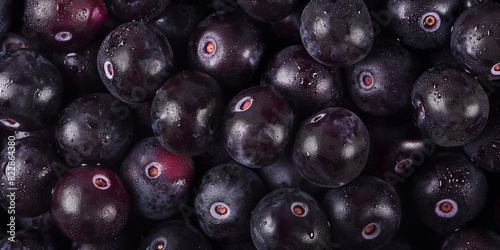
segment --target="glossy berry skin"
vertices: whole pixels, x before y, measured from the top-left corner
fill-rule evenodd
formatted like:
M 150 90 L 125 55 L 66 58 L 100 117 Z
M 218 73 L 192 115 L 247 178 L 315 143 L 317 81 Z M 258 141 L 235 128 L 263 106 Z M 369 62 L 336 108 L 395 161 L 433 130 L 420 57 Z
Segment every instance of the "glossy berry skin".
M 488 228 L 484 227 L 468 227 L 451 233 L 447 236 L 442 245 L 440 249 L 443 250 L 451 250 L 456 249 L 471 250 L 476 249 L 493 250 L 497 249 L 500 244 L 500 235 L 496 232 Z
M 257 20 L 264 22 L 269 22 L 278 21 L 283 19 L 289 14 L 290 14 L 294 6 L 298 1 L 298 0 L 243 0 L 237 0 L 238 4 L 244 11 Z
M 107 10 L 103 0 L 83 0 L 79 1 L 71 0 L 26 0 L 24 7 L 24 17 L 27 28 L 31 30 L 46 44 L 60 48 L 69 49 L 80 47 L 86 45 L 96 37 L 103 27 L 107 17 Z
M 201 179 L 199 187 L 199 191 L 196 195 L 194 202 L 197 217 L 202 231 L 209 237 L 217 241 L 226 242 L 236 242 L 245 240 L 250 238 L 250 220 L 253 210 L 259 201 L 267 194 L 267 190 L 262 180 L 258 175 L 248 168 L 236 163 L 229 163 L 227 164 L 219 165 L 208 170 Z
M 328 222 L 325 214 L 314 198 L 302 191 L 290 188 L 286 188 L 273 191 L 267 194 L 258 204 L 252 213 L 251 222 L 251 235 L 253 243 L 257 249 L 327 249 L 330 242 L 330 236 Z
M 119 18 L 124 21 L 146 21 L 157 16 L 165 10 L 170 0 L 107 0 L 106 3 L 110 10 Z
M 500 23 L 497 21 L 500 14 L 500 4 L 480 4 L 466 10 L 460 14 L 455 23 L 451 36 L 451 50 L 459 64 L 466 70 L 479 79 L 486 80 L 491 80 L 500 79 Z
M 461 10 L 460 0 L 441 0 L 437 1 L 429 0 L 418 1 L 404 0 L 403 1 L 389 0 L 387 4 L 387 9 L 391 16 L 391 21 L 389 24 L 389 29 L 395 36 L 412 49 L 417 50 L 435 50 L 441 48 L 449 43 L 450 33 L 452 27 Z
M 329 220 L 333 239 L 338 241 L 345 247 L 352 249 L 377 249 L 387 244 L 395 236 L 398 231 L 402 215 L 402 207 L 401 202 L 394 188 L 386 182 L 376 177 L 366 175 L 362 175 L 357 178 L 348 184 L 338 188 L 330 189 L 325 196 L 322 206 Z
M 156 17 L 147 22 L 151 24 L 162 31 L 166 36 L 171 46 L 174 55 L 176 71 L 187 70 L 187 64 L 186 51 L 188 42 L 191 34 L 201 20 L 202 20 L 211 13 L 202 5 L 196 1 L 187 1 L 171 0 L 166 9 Z
M 89 44 L 77 49 L 67 50 L 63 51 L 59 50 L 53 52 L 52 61 L 59 70 L 62 76 L 65 86 L 64 91 L 69 95 L 84 94 L 88 94 L 96 92 L 105 91 L 106 89 L 99 75 L 99 72 L 96 64 L 98 51 L 101 44 L 101 40 L 97 39 Z
M 310 56 L 303 46 L 299 45 L 292 45 L 278 52 L 269 62 L 262 76 L 261 85 L 269 87 L 277 91 L 290 102 L 294 113 L 300 117 L 305 118 L 318 111 L 325 108 L 337 105 L 343 95 L 343 85 L 339 68 L 325 66 L 319 63 Z
M 224 107 L 222 90 L 218 83 L 211 77 L 207 74 L 196 71 L 184 71 L 176 74 L 167 80 L 157 92 L 152 103 L 151 110 L 151 124 L 153 131 L 160 142 L 166 149 L 177 154 L 189 156 L 199 155 L 207 150 L 214 142 L 218 134 L 220 121 Z
M 322 0 L 312 0 L 307 4 L 302 13 L 300 31 L 302 43 L 311 56 L 319 62 L 329 66 L 346 66 L 354 64 L 366 56 L 371 49 L 374 37 L 372 22 L 367 8 L 365 4 L 362 0 L 342 0 L 338 1 Z
M 368 114 L 376 116 L 386 116 L 399 114 L 409 110 L 411 106 L 410 95 L 414 83 L 422 71 L 421 63 L 414 54 L 406 49 L 395 39 L 380 36 L 375 39 L 373 48 L 366 57 L 354 65 L 347 67 L 346 72 L 346 84 L 349 95 L 359 109 Z
M 108 34 L 102 43 L 98 52 L 97 63 L 99 74 L 107 89 L 117 98 L 125 102 L 136 103 L 145 101 L 153 98 L 156 91 L 170 75 L 174 70 L 174 60 L 172 51 L 169 42 L 164 34 L 159 30 L 150 24 L 143 22 L 129 22 L 120 25 Z
M 488 118 L 489 108 L 488 97 L 478 81 L 465 72 L 452 68 L 439 66 L 425 71 L 417 80 L 414 85 L 411 95 L 412 108 L 414 112 L 417 125 L 424 135 L 434 140 L 436 144 L 445 147 L 450 147 L 461 146 L 472 140 L 481 132 L 485 125 Z
M 51 213 L 56 224 L 62 233 L 72 240 L 79 243 L 95 243 L 116 237 L 122 230 L 129 217 L 130 203 L 129 197 L 127 191 L 118 176 L 109 170 L 99 167 L 89 165 L 75 168 L 66 173 L 59 181 L 53 191 L 52 198 Z
M 40 129 L 48 125 L 57 115 L 61 106 L 63 90 L 63 84 L 61 76 L 58 70 L 52 63 L 35 51 L 27 49 L 17 49 L 13 50 L 8 50 L 0 54 L 0 88 L 0 123 L 2 127 L 11 130 L 22 130 L 27 131 Z
M 241 10 L 237 9 L 228 12 L 211 14 L 200 22 L 196 28 L 192 33 L 188 43 L 187 54 L 187 58 L 188 64 L 191 69 L 203 72 L 214 78 L 224 89 L 229 88 L 226 92 L 235 92 L 245 89 L 256 72 L 261 63 L 264 53 L 264 41 L 260 31 L 249 17 Z
M 222 131 L 224 144 L 228 152 L 234 160 L 247 167 L 258 168 L 269 165 L 277 161 L 284 151 L 290 139 L 294 123 L 294 115 L 286 100 L 277 92 L 267 87 L 256 86 L 244 90 L 234 97 L 227 106 L 224 114 Z
M 331 188 L 338 187 L 346 184 L 353 180 L 360 174 L 364 167 L 368 156 L 370 144 L 370 140 L 368 132 L 364 124 L 360 118 L 350 111 L 344 108 L 338 107 L 331 107 L 318 112 L 303 121 L 296 134 L 292 155 L 294 163 L 304 178 L 316 185 Z
M 132 208 L 133 211 L 143 217 L 155 220 L 162 220 L 171 217 L 179 212 L 179 207 L 187 202 L 191 190 L 194 177 L 194 165 L 192 160 L 188 157 L 175 154 L 163 148 L 156 138 L 152 137 L 148 137 L 137 142 L 124 159 L 121 166 L 120 172 L 120 176 L 130 195 Z
M 471 221 L 482 209 L 486 201 L 487 193 L 488 189 L 486 177 L 480 168 L 475 165 L 462 155 L 458 153 L 445 152 L 432 156 L 427 160 L 413 180 L 412 187 L 410 192 L 415 210 L 420 221 L 436 232 L 442 234 L 447 234 Z
M 500 100 L 497 92 L 489 97 L 490 109 L 487 123 L 479 135 L 471 141 L 464 145 L 463 148 L 465 152 L 474 162 L 485 170 L 491 172 L 500 172 L 500 148 L 498 144 L 500 141 Z
M 63 171 L 67 167 L 63 166 L 54 148 L 48 143 L 36 137 L 29 137 L 21 139 L 9 140 L 6 148 L 1 151 L 0 161 L 0 165 L 2 172 L 0 183 L 0 204 L 3 209 L 8 212 L 14 212 L 16 216 L 32 217 L 37 216 L 49 211 L 50 205 L 51 190 L 56 184 L 58 179 Z M 17 188 L 17 190 L 11 190 L 11 188 Z
M 54 132 L 54 137 L 57 149 L 70 167 L 76 167 L 82 164 L 99 164 L 103 166 L 112 167 L 121 160 L 132 141 L 134 129 L 128 107 L 109 94 L 103 93 L 96 93 L 83 96 L 73 101 L 66 106 L 60 115 L 55 125 Z
M 155 250 L 159 249 L 166 250 L 189 249 L 210 250 L 212 249 L 211 244 L 203 233 L 193 226 L 182 221 L 171 220 L 162 223 L 149 232 L 142 241 L 140 247 L 137 249 L 144 250 Z

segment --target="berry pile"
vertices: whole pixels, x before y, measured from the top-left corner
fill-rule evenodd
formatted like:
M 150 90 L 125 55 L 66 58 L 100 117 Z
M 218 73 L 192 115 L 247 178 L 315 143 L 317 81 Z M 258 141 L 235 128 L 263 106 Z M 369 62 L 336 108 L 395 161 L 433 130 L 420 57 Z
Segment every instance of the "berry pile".
M 184 249 L 301 249 L 500 249 L 500 47 L 500 1 L 456 0 L 27 0 L 0 0 L 0 249 Z

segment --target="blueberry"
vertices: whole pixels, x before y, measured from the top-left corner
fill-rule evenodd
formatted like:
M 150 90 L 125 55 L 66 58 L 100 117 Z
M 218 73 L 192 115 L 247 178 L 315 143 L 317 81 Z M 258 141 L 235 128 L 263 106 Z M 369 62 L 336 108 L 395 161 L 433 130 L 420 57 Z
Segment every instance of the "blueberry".
M 353 101 L 359 109 L 368 114 L 376 116 L 387 116 L 400 114 L 410 109 L 410 96 L 414 82 L 422 72 L 422 68 L 421 63 L 416 56 L 395 39 L 388 37 L 380 36 L 375 39 L 373 48 L 365 58 L 353 65 L 346 68 L 346 89 Z
M 401 1 L 391 0 L 387 2 L 387 9 L 391 18 L 389 28 L 395 36 L 412 49 L 417 50 L 438 50 L 446 46 L 449 41 L 451 29 L 461 10 L 460 1 L 456 0 L 447 1 L 447 0 L 432 1 L 428 0 L 418 1 L 405 0 Z
M 480 4 L 470 8 L 461 13 L 453 25 L 453 29 L 451 35 L 451 43 L 450 47 L 457 60 L 463 68 L 479 79 L 488 80 L 500 79 L 500 25 L 497 20 L 500 10 L 500 4 L 491 4 Z
M 127 154 L 124 158 L 120 170 L 120 176 L 130 195 L 132 208 L 134 212 L 148 219 L 163 220 L 171 217 L 179 212 L 179 207 L 187 202 L 191 190 L 194 177 L 194 165 L 191 158 L 175 154 L 163 148 L 157 139 L 153 137 L 148 137 L 137 142 Z
M 327 67 L 319 63 L 310 56 L 303 46 L 299 45 L 292 45 L 278 52 L 271 59 L 262 75 L 261 85 L 269 87 L 275 90 L 281 94 L 291 103 L 294 113 L 302 119 L 322 109 L 338 105 L 343 94 L 343 84 L 339 68 Z
M 172 49 L 166 36 L 158 29 L 152 25 L 144 22 L 127 22 L 117 27 L 106 36 L 98 52 L 97 63 L 99 74 L 106 87 L 114 96 L 122 101 L 134 103 L 142 102 L 153 98 L 155 93 L 174 70 L 174 61 Z
M 285 188 L 272 191 L 261 200 L 253 211 L 250 223 L 252 239 L 257 249 L 328 249 L 330 242 L 329 226 L 325 214 L 315 199 L 303 191 L 291 188 Z
M 488 98 L 486 93 L 481 86 L 477 79 L 464 72 L 457 69 L 446 66 L 437 66 L 437 67 L 429 69 L 419 76 L 413 87 L 411 94 L 411 100 L 412 106 L 415 116 L 416 123 L 425 136 L 429 137 L 434 140 L 436 144 L 445 147 L 454 147 L 464 145 L 479 135 L 483 129 L 488 118 L 489 108 Z
M 192 33 L 188 43 L 187 54 L 187 60 L 190 68 L 207 74 L 214 78 L 224 89 L 228 88 L 225 92 L 232 93 L 237 92 L 249 87 L 250 81 L 255 74 L 263 59 L 265 46 L 261 31 L 257 27 L 254 23 L 242 10 L 236 9 L 231 9 L 222 13 L 214 13 L 208 16 L 200 22 Z
M 292 155 L 294 163 L 301 174 L 309 181 L 316 185 L 329 188 L 338 187 L 347 184 L 358 176 L 365 166 L 369 151 L 370 141 L 368 132 L 362 120 L 352 112 L 344 108 L 338 107 L 331 107 L 318 112 L 303 121 L 296 134 Z
M 436 154 L 427 160 L 413 180 L 413 184 L 410 192 L 412 196 L 413 205 L 420 220 L 431 229 L 438 233 L 445 234 L 449 233 L 458 228 L 463 226 L 468 222 L 475 218 L 482 209 L 486 201 L 488 187 L 486 177 L 480 168 L 472 163 L 464 156 L 458 153 L 448 152 Z
M 222 132 L 225 146 L 229 154 L 238 162 L 248 167 L 259 168 L 269 165 L 277 161 L 284 152 L 286 146 L 291 139 L 292 130 L 294 125 L 294 116 L 292 111 L 286 100 L 277 92 L 268 87 L 255 86 L 244 90 L 234 97 L 227 106 L 223 117 Z
M 157 92 L 154 98 L 151 109 L 151 125 L 156 136 L 163 146 L 174 153 L 189 156 L 199 155 L 207 150 L 214 142 L 217 137 L 224 107 L 222 90 L 218 83 L 210 76 L 200 72 L 194 71 L 184 71 L 174 75 L 167 80 Z
M 490 108 L 487 123 L 479 135 L 475 138 L 463 146 L 465 153 L 478 165 L 491 172 L 500 172 L 500 156 L 498 143 L 499 141 L 498 136 L 500 133 L 500 103 L 498 97 L 498 91 L 489 97 Z
M 329 66 L 346 66 L 354 64 L 366 56 L 371 49 L 374 37 L 374 33 L 371 19 L 367 8 L 364 2 L 360 0 L 341 0 L 337 1 L 321 0 L 312 0 L 307 4 L 302 13 L 301 18 L 301 26 L 300 31 L 302 43 L 311 56 L 319 62 Z
M 45 43 L 52 46 L 55 46 L 60 49 L 71 49 L 84 46 L 94 39 L 102 29 L 107 17 L 107 9 L 103 0 L 66 1 L 64 0 L 26 0 L 24 7 L 24 17 L 27 28 L 31 30 Z
M 28 49 L 16 49 L 14 50 L 8 50 L 0 53 L 0 83 L 0 125 L 11 130 L 33 130 L 40 129 L 49 125 L 52 120 L 56 117 L 62 104 L 63 94 L 63 84 L 61 75 L 58 69 L 48 60 L 35 51 Z
M 54 220 L 57 226 L 67 237 L 76 242 L 81 243 L 96 243 L 110 239 L 118 235 L 122 230 L 129 217 L 130 203 L 129 197 L 127 191 L 118 176 L 109 170 L 99 167 L 89 165 L 76 168 L 69 171 L 59 180 L 52 193 L 51 210 Z
M 392 186 L 383 180 L 376 177 L 366 175 L 362 175 L 357 178 L 348 184 L 341 187 L 330 189 L 325 196 L 323 203 L 323 207 L 330 223 L 332 237 L 340 242 L 344 246 L 353 249 L 377 249 L 385 245 L 395 236 L 398 231 L 402 215 L 402 206 L 398 195 Z
M 129 108 L 111 95 L 104 93 L 97 93 L 83 96 L 69 103 L 61 113 L 54 128 L 55 139 L 57 148 L 66 162 L 70 167 L 74 167 L 84 164 L 99 164 L 108 168 L 114 168 L 118 162 L 120 162 L 126 151 L 131 144 L 134 132 L 130 114 Z
M 196 195 L 194 204 L 201 229 L 207 236 L 218 241 L 225 242 L 233 242 L 242 241 L 250 238 L 250 219 L 254 208 L 267 192 L 265 185 L 258 175 L 246 167 L 236 163 L 228 163 L 211 168 L 204 174 L 200 182 L 199 191 Z

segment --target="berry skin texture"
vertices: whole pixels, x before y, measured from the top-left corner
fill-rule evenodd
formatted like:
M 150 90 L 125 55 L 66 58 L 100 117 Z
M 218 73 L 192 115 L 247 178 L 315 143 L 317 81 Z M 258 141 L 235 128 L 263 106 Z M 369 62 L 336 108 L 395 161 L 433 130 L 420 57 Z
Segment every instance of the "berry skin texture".
M 347 92 L 357 107 L 365 113 L 375 116 L 387 116 L 400 114 L 410 109 L 410 95 L 414 82 L 422 72 L 421 62 L 416 57 L 413 53 L 408 50 L 399 42 L 395 39 L 388 37 L 378 36 L 374 42 L 374 46 L 368 55 L 360 61 L 355 64 L 345 68 L 346 77 L 345 82 Z
M 134 128 L 128 107 L 110 94 L 102 93 L 96 93 L 83 96 L 69 103 L 59 116 L 54 129 L 54 138 L 56 143 L 56 147 L 69 167 L 76 167 L 83 164 L 98 164 L 109 167 L 114 168 L 115 164 L 119 163 L 132 142 L 134 132 Z
M 157 138 L 164 147 L 174 153 L 187 156 L 193 156 L 198 155 L 208 150 L 215 141 L 218 134 L 220 121 L 224 107 L 222 96 L 222 90 L 218 83 L 211 77 L 203 73 L 195 71 L 183 71 L 173 76 L 167 80 L 157 92 L 153 101 L 151 109 L 152 128 Z
M 187 201 L 191 190 L 194 177 L 194 165 L 191 158 L 175 154 L 163 148 L 156 138 L 152 137 L 148 137 L 136 143 L 129 152 L 123 161 L 120 170 L 120 177 L 129 191 L 133 211 L 143 217 L 154 220 L 163 220 L 171 217 L 179 212 L 179 206 L 184 205 Z
M 124 227 L 129 217 L 130 202 L 128 194 L 126 190 L 118 176 L 109 170 L 99 167 L 89 165 L 76 168 L 69 171 L 61 178 L 53 190 L 51 210 L 55 223 L 62 233 L 72 240 L 79 243 L 95 243 L 109 239 L 118 235 Z
M 406 0 L 389 0 L 386 7 L 391 18 L 388 27 L 393 35 L 399 39 L 403 43 L 413 50 L 417 51 L 428 50 L 437 50 L 449 45 L 450 32 L 454 22 L 460 13 L 461 9 L 459 0 L 422 0 L 418 1 Z
M 348 184 L 338 188 L 331 189 L 327 192 L 323 201 L 323 208 L 329 220 L 332 233 L 332 238 L 339 241 L 345 246 L 351 249 L 377 249 L 387 244 L 395 236 L 398 231 L 402 215 L 402 207 L 401 202 L 394 188 L 386 182 L 381 179 L 363 174 Z
M 341 0 L 337 1 L 323 0 L 313 0 L 308 3 L 302 12 L 300 33 L 303 45 L 312 57 L 322 64 L 329 66 L 346 66 L 354 64 L 366 56 L 371 49 L 374 37 L 374 33 L 371 19 L 367 8 L 362 0 Z
M 268 64 L 261 78 L 261 85 L 269 87 L 275 90 L 281 94 L 290 102 L 295 115 L 301 119 L 305 118 L 322 109 L 329 107 L 336 106 L 340 101 L 343 95 L 343 84 L 340 70 L 335 67 L 328 67 L 321 64 L 312 58 L 302 45 L 293 45 L 283 49 L 274 55 Z
M 187 46 L 187 62 L 190 69 L 196 70 L 207 74 L 214 78 L 226 91 L 224 92 L 236 93 L 248 87 L 252 78 L 256 73 L 263 59 L 265 49 L 265 45 L 261 30 L 257 28 L 253 20 L 241 9 L 233 9 L 230 11 L 211 14 L 199 22 L 197 26 L 192 33 Z
M 257 249 L 327 249 L 330 242 L 330 236 L 328 223 L 325 214 L 315 199 L 305 192 L 291 188 L 284 188 L 270 192 L 258 203 L 253 212 L 250 223 L 252 241 Z
M 368 131 L 361 119 L 349 110 L 339 107 L 331 107 L 318 112 L 305 120 L 300 126 L 295 136 L 295 140 L 292 153 L 293 160 L 295 165 L 304 178 L 316 185 L 323 187 L 333 188 L 342 186 L 353 180 L 360 174 L 364 167 L 369 154 L 370 140 Z
M 124 102 L 133 103 L 143 102 L 152 99 L 155 93 L 174 70 L 174 59 L 172 50 L 168 40 L 162 32 L 151 24 L 143 22 L 127 22 L 117 27 L 111 32 L 106 37 L 102 43 L 98 52 L 97 63 L 100 77 L 107 89 L 117 98 Z
M 411 100 L 416 122 L 418 126 L 424 135 L 434 140 L 437 145 L 445 147 L 453 147 L 465 145 L 479 135 L 486 124 L 489 112 L 489 107 L 488 96 L 477 80 L 465 72 L 453 68 L 439 67 L 429 69 L 420 76 L 415 83 L 411 95 Z
M 218 241 L 225 242 L 239 242 L 250 238 L 250 220 L 252 212 L 259 201 L 267 194 L 267 190 L 263 182 L 258 175 L 248 168 L 236 163 L 229 163 L 213 167 L 204 174 L 200 182 L 199 191 L 196 196 L 194 205 L 201 230 L 209 237 Z
M 492 4 L 480 4 L 472 7 L 462 12 L 455 22 L 451 35 L 451 43 L 450 48 L 457 61 L 463 68 L 474 76 L 481 80 L 496 80 L 500 79 L 500 23 L 497 18 L 500 14 L 500 4 Z
M 26 26 L 31 30 L 45 43 L 52 46 L 56 46 L 59 49 L 72 49 L 81 47 L 87 44 L 96 37 L 103 27 L 107 17 L 107 10 L 103 0 L 27 0 L 25 3 L 24 13 Z
M 22 130 L 27 131 L 40 129 L 46 127 L 57 115 L 61 106 L 63 97 L 63 85 L 62 78 L 57 68 L 48 60 L 35 51 L 28 49 L 17 49 L 13 50 L 8 50 L 0 54 L 0 96 L 0 123 L 1 127 L 11 130 Z
M 487 179 L 481 169 L 461 154 L 449 152 L 443 152 L 432 156 L 425 162 L 418 174 L 414 178 L 410 192 L 413 205 L 418 217 L 423 223 L 436 232 L 442 234 L 447 234 L 471 221 L 482 209 L 486 201 L 488 189 Z
M 292 131 L 294 124 L 294 115 L 286 100 L 277 92 L 268 87 L 256 86 L 244 90 L 237 95 L 231 100 L 226 109 L 224 114 L 222 131 L 224 143 L 227 150 L 233 159 L 245 166 L 255 168 L 260 168 L 271 164 L 277 161 L 284 152 L 286 147 L 291 139 Z

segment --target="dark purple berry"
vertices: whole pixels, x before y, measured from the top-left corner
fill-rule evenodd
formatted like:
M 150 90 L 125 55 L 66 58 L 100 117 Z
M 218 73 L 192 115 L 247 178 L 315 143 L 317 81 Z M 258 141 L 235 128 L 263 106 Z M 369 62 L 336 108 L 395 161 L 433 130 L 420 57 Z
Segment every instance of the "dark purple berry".
M 120 176 L 124 184 L 129 191 L 133 211 L 143 217 L 155 220 L 162 220 L 171 217 L 179 212 L 179 206 L 184 205 L 187 201 L 191 190 L 194 177 L 194 165 L 191 159 L 188 157 L 175 154 L 163 148 L 156 138 L 150 137 L 137 142 L 124 159 L 121 166 L 120 172 Z
M 312 57 L 321 63 L 330 66 L 346 66 L 354 64 L 366 56 L 371 49 L 374 37 L 374 33 L 371 18 L 365 3 L 361 0 L 340 0 L 336 1 L 324 0 L 311 0 L 302 11 L 300 32 L 303 45 Z
M 92 166 L 81 166 L 73 169 L 66 173 L 59 181 L 53 191 L 51 212 L 56 224 L 63 234 L 72 240 L 79 243 L 96 243 L 110 239 L 116 236 L 122 231 L 129 216 L 130 203 L 127 191 L 118 176 L 109 170 L 100 167 Z
M 119 26 L 109 33 L 102 43 L 97 55 L 97 66 L 99 71 L 100 77 L 109 91 L 117 98 L 125 102 L 137 103 L 152 99 L 155 93 L 174 70 L 174 62 L 173 53 L 168 40 L 163 33 L 152 25 L 144 22 L 128 22 Z
M 344 185 L 355 179 L 360 174 L 364 167 L 369 153 L 370 140 L 368 132 L 364 124 L 360 118 L 350 111 L 344 108 L 338 107 L 331 107 L 318 112 L 303 121 L 296 134 L 293 152 L 292 151 L 294 163 L 301 174 L 309 181 L 319 186 L 332 188 Z

